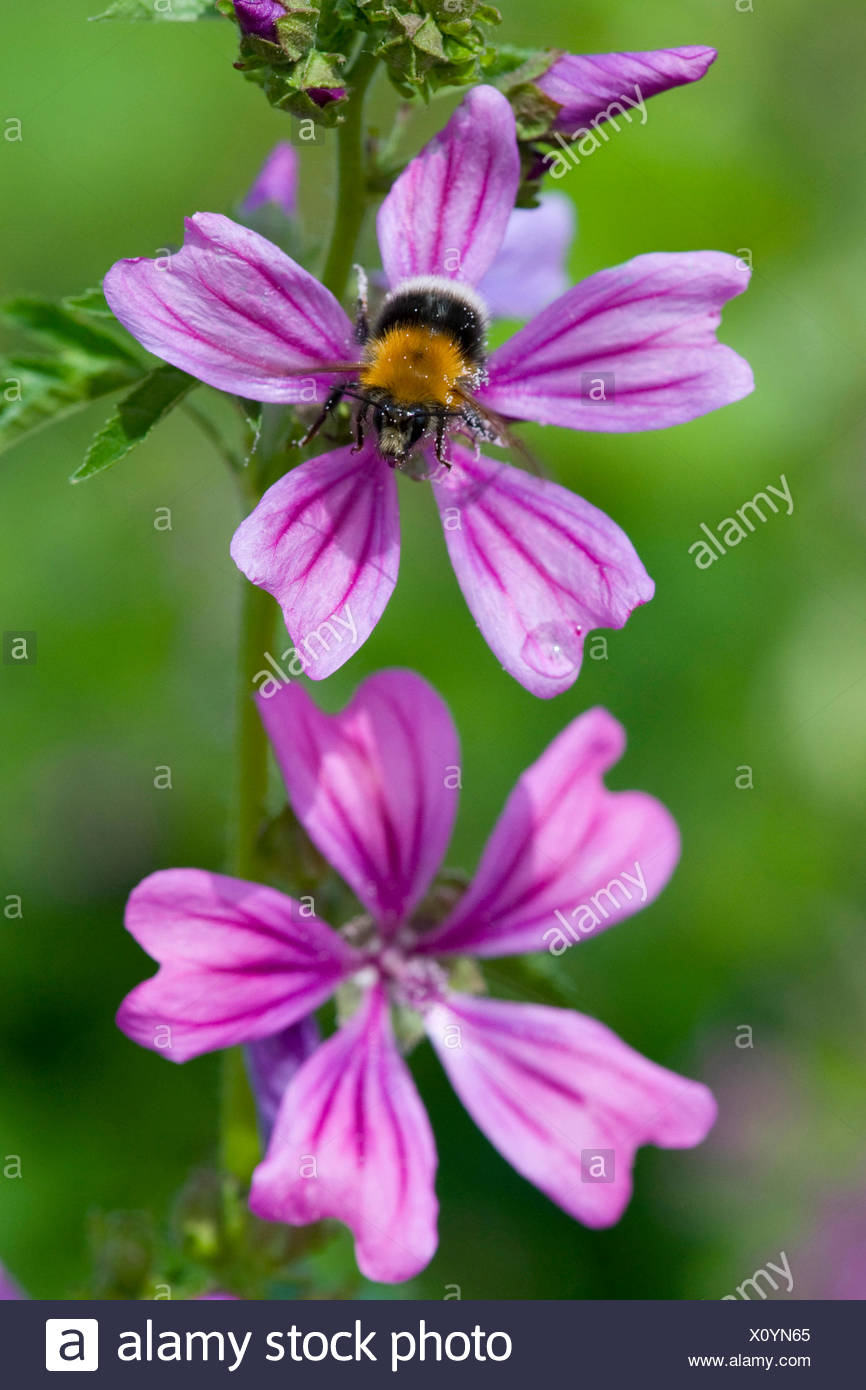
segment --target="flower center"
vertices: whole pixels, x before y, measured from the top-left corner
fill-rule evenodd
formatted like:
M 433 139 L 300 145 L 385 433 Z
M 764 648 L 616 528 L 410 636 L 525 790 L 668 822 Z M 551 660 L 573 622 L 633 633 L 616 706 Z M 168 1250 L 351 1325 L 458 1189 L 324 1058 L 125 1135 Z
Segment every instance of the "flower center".
M 448 978 L 446 972 L 437 962 L 415 957 L 406 956 L 398 947 L 390 946 L 381 953 L 378 963 L 381 977 L 387 982 L 390 995 L 395 1005 L 423 1013 L 440 1001 L 448 990 Z

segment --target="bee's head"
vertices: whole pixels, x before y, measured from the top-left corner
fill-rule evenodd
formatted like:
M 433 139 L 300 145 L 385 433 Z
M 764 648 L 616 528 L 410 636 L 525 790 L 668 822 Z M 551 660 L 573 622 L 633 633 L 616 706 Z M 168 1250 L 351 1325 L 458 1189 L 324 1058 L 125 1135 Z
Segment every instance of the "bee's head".
M 405 407 L 390 405 L 377 405 L 373 413 L 373 421 L 377 434 L 379 451 L 384 458 L 393 464 L 403 463 L 429 427 L 429 412 L 422 407 L 414 406 Z

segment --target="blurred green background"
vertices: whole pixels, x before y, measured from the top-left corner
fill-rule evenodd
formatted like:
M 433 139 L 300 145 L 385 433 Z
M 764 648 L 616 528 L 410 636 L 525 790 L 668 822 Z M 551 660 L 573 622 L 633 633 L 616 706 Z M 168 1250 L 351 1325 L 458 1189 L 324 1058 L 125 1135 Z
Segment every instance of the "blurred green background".
M 512 1172 L 465 1117 L 425 1044 L 411 1062 L 433 1117 L 440 1155 L 441 1249 L 410 1291 L 436 1298 L 456 1283 L 465 1298 L 718 1298 L 786 1250 L 799 1296 L 831 1287 L 833 1270 L 808 1259 L 829 1201 L 866 1190 L 863 1050 L 866 955 L 861 892 L 866 751 L 863 575 L 866 291 L 862 257 L 864 206 L 861 1 L 755 0 L 752 13 L 730 0 L 550 0 L 543 6 L 506 2 L 503 38 L 585 52 L 711 43 L 721 55 L 705 81 L 652 100 L 647 125 L 625 127 L 563 182 L 580 215 L 570 268 L 576 278 L 645 251 L 716 248 L 753 257 L 752 289 L 726 309 L 722 335 L 753 363 L 759 389 L 745 402 L 675 430 L 627 437 L 536 431 L 534 442 L 555 476 L 609 512 L 630 534 L 658 589 L 566 696 L 540 703 L 503 674 L 481 641 L 459 595 L 425 488 L 403 484 L 404 545 L 400 584 L 374 637 L 316 696 L 336 708 L 370 670 L 403 663 L 430 677 L 451 704 L 464 740 L 464 798 L 451 861 L 470 868 L 517 773 L 583 708 L 603 702 L 627 725 L 630 749 L 611 782 L 651 790 L 674 810 L 684 833 L 684 858 L 671 886 L 651 909 L 558 961 L 489 971 L 492 989 L 576 1007 L 601 1019 L 651 1058 L 716 1086 L 723 1116 L 701 1151 L 640 1153 L 634 1203 L 617 1229 L 588 1233 Z M 22 1178 L 0 1178 L 0 1257 L 35 1296 L 62 1296 L 86 1281 L 92 1213 L 164 1208 L 190 1170 L 214 1157 L 219 1066 L 211 1057 L 174 1069 L 115 1032 L 114 1007 L 150 965 L 121 928 L 125 895 L 157 866 L 221 867 L 232 782 L 233 664 L 240 582 L 227 550 L 239 513 L 224 465 L 181 413 L 115 470 L 73 489 L 65 481 L 108 411 L 98 406 L 34 437 L 0 459 L 0 627 L 39 633 L 36 665 L 1 668 L 3 788 L 0 896 L 21 895 L 23 920 L 0 920 L 0 1156 L 21 1155 Z M 99 0 L 3 7 L 0 117 L 23 121 L 22 143 L 0 142 L 4 216 L 0 239 L 1 289 L 62 296 L 96 283 L 113 260 L 179 242 L 185 213 L 232 209 L 287 123 L 230 67 L 236 45 L 231 25 L 86 25 Z M 784 473 L 795 503 L 704 572 L 687 552 L 699 534 Z M 303 155 L 304 216 L 315 237 L 329 209 L 331 135 Z M 417 120 L 415 142 L 445 118 L 447 101 Z M 173 790 L 154 788 L 154 768 L 171 765 Z M 173 531 L 154 530 L 155 508 L 172 508 Z M 734 784 L 748 765 L 753 788 Z

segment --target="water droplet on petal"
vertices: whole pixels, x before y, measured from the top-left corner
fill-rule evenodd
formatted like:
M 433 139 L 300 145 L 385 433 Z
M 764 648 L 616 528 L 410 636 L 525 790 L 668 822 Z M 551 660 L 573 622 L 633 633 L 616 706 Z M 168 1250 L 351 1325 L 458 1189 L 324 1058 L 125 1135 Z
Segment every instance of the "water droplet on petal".
M 553 679 L 561 679 L 574 673 L 580 665 L 582 653 L 582 627 L 564 622 L 549 622 L 538 626 L 529 632 L 523 644 L 521 655 L 524 661 L 538 674 Z

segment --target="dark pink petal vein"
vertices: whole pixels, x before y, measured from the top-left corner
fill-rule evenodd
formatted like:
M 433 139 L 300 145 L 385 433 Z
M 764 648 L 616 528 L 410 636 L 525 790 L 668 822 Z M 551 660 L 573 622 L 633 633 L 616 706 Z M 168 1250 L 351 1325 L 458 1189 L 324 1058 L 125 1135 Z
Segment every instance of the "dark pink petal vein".
M 235 533 L 231 545 L 232 558 L 249 580 L 273 594 L 279 603 L 305 673 L 315 680 L 327 677 L 346 662 L 373 631 L 393 591 L 398 574 L 400 542 L 397 488 L 393 472 L 383 465 L 372 442 L 357 455 L 349 445 L 296 466 L 273 485 Z
M 619 1219 L 631 1196 L 633 1155 L 640 1145 L 651 1143 L 668 1148 L 690 1147 L 702 1141 L 715 1121 L 716 1105 L 707 1088 L 650 1062 L 593 1019 L 566 1010 L 454 995 L 426 1016 L 427 1032 L 458 1095 L 477 1124 L 511 1165 L 570 1214 L 590 1227 L 607 1227 Z
M 473 455 L 465 446 L 454 446 L 451 451 L 452 471 L 433 485 L 449 553 L 463 595 L 488 645 L 505 669 L 533 693 L 547 699 L 569 688 L 579 675 L 585 638 L 594 627 L 622 628 L 635 607 L 650 600 L 655 588 L 626 535 L 604 513 L 565 488 L 504 463 Z
M 504 415 L 588 431 L 636 431 L 662 428 L 685 422 L 744 397 L 754 388 L 751 368 L 737 353 L 715 340 L 723 304 L 746 289 L 750 272 L 740 259 L 718 252 L 644 254 L 618 267 L 598 272 L 563 295 L 493 353 L 489 366 L 489 383 L 478 392 L 483 401 Z
M 147 350 L 219 389 L 261 401 L 294 402 L 311 399 L 312 391 L 302 396 L 296 372 L 309 368 L 311 381 L 316 381 L 314 367 L 325 362 L 358 358 L 350 321 L 333 296 L 316 279 L 264 237 L 220 214 L 200 213 L 187 220 L 183 249 L 168 257 L 119 260 L 105 276 L 104 291 L 113 313 Z M 330 377 L 317 382 L 321 392 L 330 388 Z
M 436 1153 L 429 1121 L 406 1065 L 397 1050 L 383 993 L 379 987 L 371 989 L 358 1012 L 303 1065 L 288 1088 L 265 1159 L 254 1175 L 249 1205 L 263 1219 L 301 1225 L 330 1216 L 345 1222 L 355 1234 L 358 1265 L 365 1277 L 387 1283 L 409 1279 L 427 1264 L 435 1250 L 438 1206 L 434 1190 Z
M 368 677 L 345 710 L 333 716 L 320 712 L 300 685 L 285 687 L 269 699 L 259 698 L 262 717 L 282 771 L 292 806 L 313 840 L 387 932 L 395 931 L 421 899 L 438 867 L 450 839 L 457 803 L 459 746 L 451 715 L 438 694 L 422 679 L 410 671 L 390 670 Z
M 603 774 L 621 757 L 626 739 L 622 727 L 607 711 L 596 707 L 575 719 L 520 777 L 490 837 L 472 883 L 447 920 L 422 939 L 418 948 L 429 954 L 452 953 L 490 957 L 558 948 L 555 953 L 622 920 L 651 902 L 665 886 L 679 858 L 680 840 L 675 821 L 659 800 L 639 791 L 610 792 L 603 784 Z
M 125 924 L 135 940 L 162 966 L 156 975 L 135 988 L 121 1004 L 117 1024 L 132 1039 L 178 1063 L 205 1052 L 271 1036 L 311 1013 L 331 995 L 341 980 L 358 967 L 358 958 L 344 940 L 295 900 L 271 888 L 196 869 L 172 869 L 154 873 L 139 884 L 128 899 Z
M 378 237 L 384 268 L 390 287 L 411 276 L 435 274 L 477 285 L 492 263 L 502 243 L 521 177 L 513 111 L 506 97 L 492 86 L 479 86 L 469 92 L 448 123 L 408 165 L 385 198 L 378 215 Z

